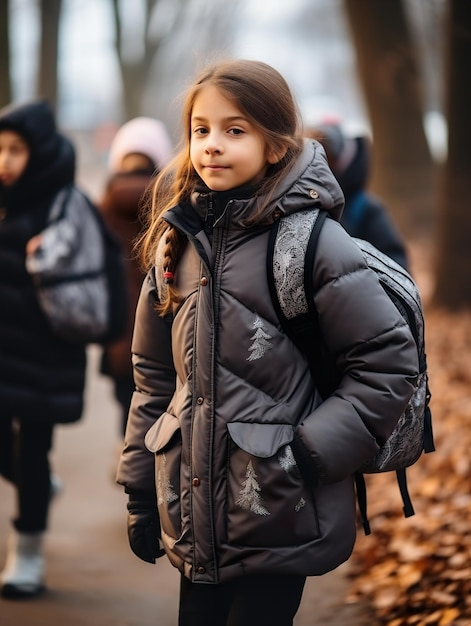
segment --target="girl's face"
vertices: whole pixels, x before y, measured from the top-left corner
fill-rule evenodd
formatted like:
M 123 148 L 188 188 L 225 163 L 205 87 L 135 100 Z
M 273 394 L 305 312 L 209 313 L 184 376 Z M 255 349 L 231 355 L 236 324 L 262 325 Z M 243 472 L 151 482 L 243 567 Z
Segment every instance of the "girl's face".
M 202 88 L 195 100 L 191 116 L 190 159 L 197 173 L 212 191 L 226 191 L 244 185 L 259 182 L 264 176 L 269 164 L 277 162 L 277 157 L 268 148 L 263 136 L 224 93 L 216 87 L 208 85 Z
M 24 171 L 27 165 L 30 155 L 30 150 L 24 139 L 16 132 L 3 129 L 0 133 L 0 183 L 7 187 L 12 185 L 17 181 Z
M 151 160 L 145 155 L 141 153 L 129 153 L 123 157 L 121 163 L 120 172 L 125 173 L 130 173 L 138 171 L 151 171 L 155 168 Z

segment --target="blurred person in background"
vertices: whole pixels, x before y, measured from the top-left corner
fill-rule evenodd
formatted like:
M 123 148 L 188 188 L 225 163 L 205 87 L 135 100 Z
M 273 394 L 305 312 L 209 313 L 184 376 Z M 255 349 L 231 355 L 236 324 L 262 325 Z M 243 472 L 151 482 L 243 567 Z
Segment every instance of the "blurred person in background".
M 101 372 L 110 377 L 113 383 L 115 397 L 121 409 L 120 433 L 124 436 L 131 398 L 135 387 L 133 379 L 131 356 L 131 343 L 134 320 L 134 314 L 143 279 L 143 275 L 133 253 L 134 242 L 142 227 L 139 218 L 140 205 L 151 180 L 168 162 L 172 155 L 172 144 L 165 125 L 159 120 L 148 117 L 138 117 L 129 121 L 119 128 L 111 143 L 108 160 L 109 177 L 99 207 L 107 224 L 117 237 L 122 247 L 125 262 L 127 285 L 130 302 L 130 312 L 127 330 L 122 339 L 104 346 L 101 367 Z
M 345 207 L 340 222 L 351 236 L 360 238 L 370 242 L 379 250 L 389 256 L 403 267 L 408 269 L 408 262 L 405 244 L 399 234 L 386 208 L 379 199 L 367 191 L 367 187 L 371 164 L 371 149 L 368 138 L 364 136 L 351 137 L 345 133 L 339 121 L 335 120 L 329 120 L 315 125 L 308 125 L 305 134 L 309 137 L 318 140 L 325 149 L 329 165 L 341 187 L 345 197 Z
M 49 457 L 53 441 L 53 431 L 55 423 L 70 423 L 78 421 L 82 416 L 86 365 L 85 345 L 68 343 L 53 333 L 39 305 L 33 281 L 25 266 L 26 254 L 41 244 L 40 234 L 46 226 L 50 208 L 57 194 L 66 187 L 73 185 L 75 176 L 75 149 L 68 139 L 58 132 L 53 113 L 46 101 L 39 100 L 21 104 L 13 104 L 0 110 L 0 428 L 0 474 L 13 485 L 16 493 L 16 509 L 8 542 L 6 564 L 0 574 L 1 595 L 6 598 L 25 598 L 37 595 L 44 590 L 44 565 L 43 546 L 51 499 L 60 489 L 60 484 L 51 471 Z

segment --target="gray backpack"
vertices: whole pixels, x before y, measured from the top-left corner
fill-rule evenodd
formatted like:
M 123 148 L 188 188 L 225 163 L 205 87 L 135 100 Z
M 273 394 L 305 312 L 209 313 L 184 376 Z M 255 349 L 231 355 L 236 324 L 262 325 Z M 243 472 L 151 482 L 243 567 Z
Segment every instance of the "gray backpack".
M 315 287 L 312 283 L 312 273 L 318 238 L 327 213 L 318 209 L 314 209 L 292 214 L 282 218 L 275 223 L 270 234 L 267 262 L 268 278 L 272 299 L 283 329 L 307 358 L 318 390 L 323 397 L 329 396 L 336 388 L 340 377 L 334 362 L 323 341 L 314 304 Z M 415 463 L 423 452 L 435 451 L 433 438 L 427 368 L 424 338 L 424 319 L 421 299 L 416 283 L 407 271 L 368 242 L 354 238 L 365 258 L 369 267 L 376 272 L 383 288 L 408 324 L 416 343 L 419 360 L 419 374 L 414 392 L 405 411 L 399 418 L 396 428 L 377 454 L 358 470 L 355 476 L 359 507 L 366 535 L 370 533 L 367 511 L 366 488 L 363 474 L 395 471 L 404 504 L 404 515 L 408 517 L 415 514 L 407 487 L 406 468 Z

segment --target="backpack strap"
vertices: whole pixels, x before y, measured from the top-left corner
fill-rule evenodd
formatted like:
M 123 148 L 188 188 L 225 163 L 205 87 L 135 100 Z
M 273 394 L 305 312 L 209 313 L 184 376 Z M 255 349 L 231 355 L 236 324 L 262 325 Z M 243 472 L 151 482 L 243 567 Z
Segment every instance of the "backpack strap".
M 433 433 L 432 422 L 432 418 L 431 411 L 428 405 L 425 410 L 424 417 L 424 452 L 429 453 L 435 451 L 435 447 Z M 428 402 L 430 401 L 431 395 L 428 386 L 428 381 L 427 384 L 427 390 Z
M 306 352 L 304 345 L 305 338 L 304 333 L 312 322 L 316 323 L 318 315 L 313 303 L 308 302 L 314 291 L 310 272 L 312 272 L 319 234 L 327 215 L 326 211 L 314 210 L 306 214 L 296 214 L 284 217 L 275 222 L 270 232 L 269 237 L 267 256 L 267 279 L 272 302 L 283 329 L 302 352 Z M 289 313 L 286 306 L 282 306 L 274 273 L 275 250 L 282 220 L 296 220 L 297 217 L 301 218 L 296 223 L 296 227 L 303 228 L 309 228 L 309 238 L 300 245 L 304 250 L 303 268 L 296 267 L 296 275 L 301 269 L 303 278 L 298 287 L 304 291 L 304 300 L 294 313 Z M 287 261 L 285 264 L 287 273 L 293 269 Z M 298 266 L 300 257 L 295 257 Z
M 415 513 L 408 490 L 407 481 L 406 470 L 405 468 L 401 468 L 396 471 L 396 476 L 403 502 L 403 511 L 405 517 L 412 517 Z
M 367 513 L 367 493 L 364 475 L 362 472 L 356 472 L 354 476 L 356 491 L 358 506 L 365 535 L 371 535 L 371 529 Z M 411 517 L 415 514 L 408 488 L 406 469 L 402 468 L 396 471 L 396 477 L 401 496 L 403 503 L 403 509 L 404 517 Z
M 309 239 L 304 262 L 304 284 L 308 308 L 312 318 L 318 320 L 318 313 L 314 303 L 314 286 L 312 278 L 312 275 L 319 237 L 323 225 L 327 217 L 327 211 L 320 210 L 311 232 Z
M 65 217 L 66 208 L 73 191 L 73 185 L 67 185 L 67 187 L 63 188 L 59 191 L 55 197 L 49 210 L 48 219 L 48 225 L 58 222 Z
M 314 303 L 315 286 L 312 279 L 313 271 L 319 236 L 324 223 L 328 216 L 327 212 L 319 209 L 316 214 L 310 211 L 308 224 L 300 219 L 300 228 L 310 228 L 309 236 L 305 242 L 304 267 L 301 268 L 302 274 L 302 282 L 298 285 L 304 293 L 304 305 L 297 310 L 296 314 L 289 315 L 281 300 L 277 287 L 274 271 L 275 248 L 280 227 L 280 219 L 275 223 L 270 233 L 267 256 L 267 278 L 272 302 L 283 329 L 300 351 L 307 357 L 312 376 L 318 390 L 323 398 L 329 397 L 337 385 L 338 375 L 333 358 L 325 345 L 319 325 L 318 313 Z M 295 214 L 281 219 L 297 219 Z M 294 261 L 299 264 L 299 255 Z M 288 263 L 288 272 L 290 267 Z
M 358 506 L 362 521 L 362 523 L 365 535 L 371 535 L 371 530 L 369 522 L 367 515 L 367 500 L 366 485 L 364 475 L 360 472 L 356 472 L 354 476 L 356 491 Z

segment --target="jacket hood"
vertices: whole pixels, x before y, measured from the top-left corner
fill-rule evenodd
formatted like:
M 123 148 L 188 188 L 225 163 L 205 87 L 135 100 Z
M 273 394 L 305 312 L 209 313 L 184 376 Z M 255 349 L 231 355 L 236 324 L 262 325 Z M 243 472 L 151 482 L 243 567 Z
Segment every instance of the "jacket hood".
M 303 149 L 293 165 L 274 190 L 269 201 L 268 221 L 271 222 L 283 215 L 287 215 L 308 209 L 321 208 L 329 213 L 330 217 L 339 222 L 344 206 L 344 195 L 337 180 L 328 166 L 326 154 L 322 145 L 315 140 L 306 139 Z M 229 200 L 234 200 L 231 209 L 231 216 L 233 223 L 238 223 L 242 226 L 255 201 L 253 188 L 245 186 L 225 192 L 212 192 L 204 185 L 195 189 L 192 199 L 193 205 L 197 207 L 199 214 L 205 219 L 207 198 L 213 197 L 216 219 L 222 214 Z
M 286 215 L 310 208 L 321 208 L 327 211 L 332 218 L 339 222 L 344 206 L 344 196 L 339 184 L 328 165 L 325 151 L 321 144 L 315 140 L 306 139 L 301 153 L 291 169 L 273 193 L 274 210 L 279 210 Z
M 0 184 L 0 189 L 7 203 L 27 202 L 31 199 L 37 200 L 52 195 L 65 185 L 73 183 L 75 174 L 75 151 L 70 141 L 58 132 L 52 111 L 48 103 L 44 100 L 20 104 L 12 104 L 0 110 L 0 130 L 11 130 L 21 135 L 27 143 L 31 152 L 27 167 L 15 185 L 9 188 L 3 188 Z
M 352 139 L 355 147 L 353 156 L 346 167 L 340 171 L 335 170 L 335 175 L 347 199 L 354 194 L 363 189 L 367 185 L 370 167 L 370 160 L 369 147 L 367 139 L 363 137 L 357 137 Z
M 315 140 L 306 139 L 302 150 L 290 169 L 273 191 L 264 212 L 265 218 L 259 220 L 259 224 L 271 224 L 282 216 L 302 211 L 320 208 L 328 212 L 329 216 L 336 221 L 340 221 L 344 206 L 344 196 L 339 184 L 328 165 L 325 151 L 321 144 Z M 253 214 L 257 197 L 253 195 L 253 188 L 244 186 L 228 192 L 213 192 L 204 185 L 198 185 L 191 197 L 191 202 L 184 202 L 166 212 L 163 219 L 194 237 L 201 229 L 201 223 L 208 235 L 224 219 L 229 218 L 233 228 L 247 229 L 247 217 Z M 194 210 L 188 212 L 187 205 L 192 206 Z M 226 210 L 230 201 L 230 211 Z

